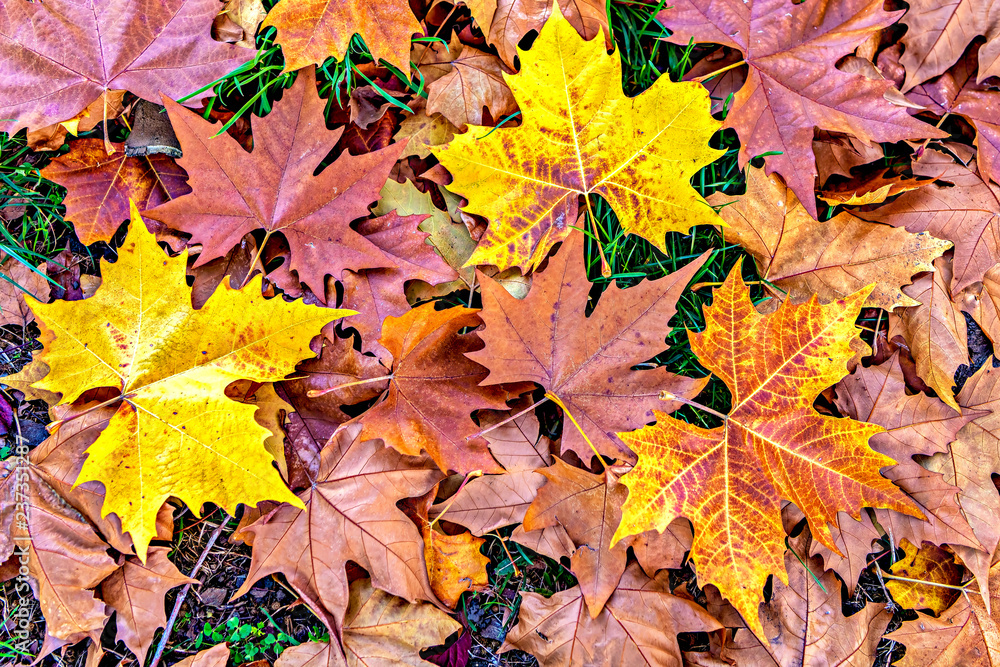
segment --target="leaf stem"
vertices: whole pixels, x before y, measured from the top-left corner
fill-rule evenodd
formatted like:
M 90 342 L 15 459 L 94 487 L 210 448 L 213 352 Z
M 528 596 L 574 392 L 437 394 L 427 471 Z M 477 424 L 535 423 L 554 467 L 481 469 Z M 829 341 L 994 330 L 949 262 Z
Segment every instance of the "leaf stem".
M 247 271 L 247 273 L 240 285 L 239 290 L 242 290 L 246 285 L 250 279 L 253 273 L 253 270 L 261 256 L 263 250 L 273 231 L 267 230 L 264 237 L 258 246 L 257 251 Z M 261 262 L 261 271 L 264 272 L 263 264 Z
M 543 397 L 543 398 L 515 414 L 508 417 L 500 422 L 467 437 L 466 438 L 467 441 L 484 435 L 520 417 L 545 402 L 550 400 L 548 395 Z
M 445 515 L 466 485 L 473 479 L 482 476 L 483 474 L 482 470 L 476 470 L 467 474 L 461 485 L 452 497 L 448 501 L 444 508 L 434 519 L 429 521 L 428 524 L 429 528 L 433 528 L 434 524 Z
M 134 393 L 129 395 L 120 395 L 107 400 L 97 405 L 91 407 L 81 412 L 64 419 L 57 420 L 50 423 L 45 428 L 50 435 L 56 433 L 64 424 L 119 401 L 124 400 L 134 395 Z
M 555 403 L 572 422 L 591 449 L 593 453 L 599 460 L 606 473 L 608 469 L 603 457 L 595 447 L 590 439 L 569 410 L 561 400 L 553 392 L 546 392 L 545 396 Z
M 366 384 L 382 381 L 390 381 L 395 376 L 389 375 L 344 383 L 340 385 L 323 389 L 315 389 L 307 391 L 307 397 L 312 398 L 316 398 L 332 392 L 351 387 Z
M 734 69 L 747 63 L 744 59 L 721 68 L 711 73 L 690 80 L 697 83 L 701 83 L 727 71 Z
M 694 401 L 675 395 L 668 391 L 664 390 L 660 392 L 659 399 L 666 401 L 676 401 L 704 411 L 723 419 L 724 421 L 728 420 L 729 416 Z
M 522 576 L 516 563 L 508 549 L 506 545 L 505 539 L 499 534 L 498 530 L 494 530 L 493 535 L 499 540 L 504 551 L 508 558 L 511 563 L 514 573 L 516 577 Z
M 957 586 L 910 578 L 891 575 L 883 573 L 882 577 L 889 580 L 895 580 L 918 584 L 938 587 L 966 592 L 968 592 L 968 586 L 976 581 L 974 579 L 961 586 Z

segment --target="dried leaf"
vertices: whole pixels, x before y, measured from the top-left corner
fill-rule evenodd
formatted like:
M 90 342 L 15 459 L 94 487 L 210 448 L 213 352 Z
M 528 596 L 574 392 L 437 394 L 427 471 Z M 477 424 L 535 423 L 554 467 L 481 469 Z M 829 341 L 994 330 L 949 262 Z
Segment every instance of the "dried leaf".
M 191 242 L 204 246 L 195 266 L 226 255 L 247 234 L 262 228 L 270 235 L 280 232 L 290 245 L 289 268 L 317 295 L 325 295 L 325 274 L 339 279 L 343 271 L 396 266 L 395 260 L 348 225 L 352 221 L 366 216 L 403 145 L 393 146 L 362 156 L 342 155 L 315 178 L 313 173 L 339 139 L 343 130 L 326 132 L 324 114 L 325 102 L 316 94 L 314 69 L 304 70 L 266 118 L 253 118 L 254 150 L 248 154 L 229 134 L 213 138 L 219 127 L 167 100 L 165 104 L 185 155 L 178 162 L 189 174 L 193 192 L 145 212 L 146 217 L 193 236 Z
M 767 174 L 779 172 L 812 217 L 817 215 L 813 183 L 818 173 L 812 147 L 814 128 L 852 134 L 867 143 L 945 136 L 943 132 L 910 117 L 907 110 L 882 98 L 894 84 L 837 69 L 834 64 L 867 40 L 870 35 L 895 22 L 901 12 L 886 12 L 880 0 L 849 0 L 835 3 L 825 0 L 796 4 L 781 0 L 721 0 L 713 3 L 700 0 L 679 0 L 656 14 L 660 22 L 672 32 L 669 41 L 685 46 L 689 41 L 717 43 L 741 51 L 750 67 L 747 82 L 736 95 L 724 123 L 740 135 L 739 165 L 742 169 L 752 157 L 771 152 L 765 159 Z
M 888 580 L 885 584 L 894 601 L 904 608 L 911 609 L 929 610 L 934 616 L 938 616 L 950 607 L 962 593 L 956 588 L 962 583 L 963 569 L 956 561 L 953 555 L 933 544 L 925 543 L 919 549 L 907 540 L 902 540 L 901 546 L 905 553 L 904 557 L 892 565 L 891 570 L 892 575 L 908 579 L 930 582 L 926 584 L 919 584 L 912 581 Z
M 516 266 L 526 271 L 539 265 L 554 244 L 567 238 L 577 218 L 579 197 L 594 194 L 604 197 L 616 211 L 626 233 L 639 235 L 664 251 L 664 232 L 685 231 L 696 224 L 717 224 L 718 218 L 688 182 L 699 169 L 721 155 L 707 143 L 720 124 L 708 114 L 708 95 L 697 83 L 674 83 L 662 76 L 649 90 L 632 99 L 622 93 L 620 58 L 606 54 L 601 40 L 583 41 L 567 21 L 555 15 L 543 28 L 530 51 L 521 52 L 522 64 L 520 74 L 503 76 L 522 112 L 521 126 L 497 129 L 486 137 L 476 130 L 456 137 L 448 147 L 434 152 L 455 179 L 450 189 L 469 200 L 465 211 L 486 217 L 491 224 L 468 264 L 490 264 L 505 269 Z
M 634 371 L 629 369 L 661 353 L 669 327 L 664 326 L 676 312 L 677 299 L 707 258 L 707 254 L 659 280 L 643 282 L 626 290 L 611 285 L 604 293 L 590 317 L 585 316 L 590 288 L 583 258 L 583 234 L 572 234 L 542 272 L 536 275 L 527 298 L 518 301 L 492 279 L 479 275 L 484 306 L 481 316 L 486 325 L 481 335 L 487 347 L 468 356 L 489 368 L 488 383 L 532 381 L 559 399 L 601 455 L 632 460 L 632 454 L 612 435 L 615 431 L 639 427 L 649 422 L 654 409 L 671 405 L 659 399 L 659 391 L 666 388 L 684 398 L 695 398 L 708 379 L 685 378 L 657 368 Z M 595 455 L 585 437 L 569 421 L 562 431 L 562 451 L 573 451 L 585 462 Z
M 236 503 L 254 504 L 267 498 L 298 503 L 272 466 L 272 459 L 261 445 L 269 432 L 252 421 L 255 408 L 230 401 L 223 389 L 234 380 L 245 378 L 261 382 L 280 380 L 303 357 L 309 355 L 308 340 L 327 320 L 349 313 L 261 298 L 260 277 L 251 281 L 244 292 L 225 287 L 197 311 L 190 308 L 185 275 L 186 256 L 167 258 L 157 245 L 133 205 L 131 229 L 115 264 L 102 263 L 103 284 L 94 296 L 84 301 L 31 305 L 43 333 L 42 360 L 52 369 L 37 387 L 62 394 L 62 402 L 72 402 L 90 388 L 108 387 L 124 393 L 123 400 L 107 427 L 90 448 L 77 482 L 102 481 L 107 489 L 103 513 L 115 512 L 135 542 L 136 552 L 143 560 L 155 530 L 157 512 L 170 495 L 183 499 L 195 511 L 208 501 L 235 511 Z
M 0 15 L 0 76 L 5 82 L 5 95 L 0 107 L 0 130 L 13 134 L 22 127 L 39 128 L 72 119 L 108 90 L 127 90 L 144 99 L 155 100 L 161 94 L 174 99 L 185 96 L 242 65 L 254 56 L 253 50 L 213 41 L 209 36 L 211 25 L 220 8 L 218 0 L 133 0 L 118 4 L 107 0 L 47 0 L 43 3 L 23 2 L 6 3 Z M 192 103 L 213 93 L 208 89 L 191 99 Z
M 396 505 L 397 501 L 425 495 L 442 477 L 432 462 L 402 455 L 377 440 L 363 440 L 358 424 L 340 429 L 323 450 L 315 483 L 298 495 L 307 510 L 284 503 L 245 530 L 253 535 L 253 551 L 249 574 L 235 596 L 244 595 L 257 580 L 280 571 L 292 587 L 307 601 L 334 634 L 344 626 L 349 600 L 346 564 L 351 560 L 367 570 L 377 587 L 410 600 L 434 600 L 425 566 L 423 540 L 417 527 Z
M 733 406 L 723 426 L 708 431 L 656 411 L 656 425 L 618 435 L 639 455 L 636 467 L 621 479 L 630 491 L 614 541 L 654 528 L 660 531 L 679 515 L 693 520 L 695 538 L 691 553 L 700 581 L 714 583 L 760 637 L 767 636 L 755 615 L 769 574 L 787 583 L 783 558 L 785 532 L 781 522 L 780 499 L 791 499 L 806 515 L 813 536 L 829 548 L 835 549 L 828 526 L 842 509 L 857 518 L 862 506 L 885 507 L 919 517 L 919 511 L 909 499 L 878 472 L 895 461 L 868 448 L 868 439 L 883 430 L 875 425 L 820 415 L 812 406 L 819 393 L 846 375 L 846 362 L 856 356 L 850 342 L 858 334 L 854 322 L 870 288 L 824 306 L 815 297 L 800 306 L 786 301 L 771 315 L 759 315 L 753 306 L 737 265 L 714 295 L 712 307 L 704 309 L 707 325 L 702 333 L 688 333 L 697 358 L 731 388 Z
M 890 310 L 898 306 L 912 306 L 918 304 L 899 289 L 916 273 L 933 270 L 932 261 L 951 247 L 951 242 L 938 239 L 925 233 L 915 234 L 883 225 L 873 224 L 844 212 L 820 224 L 812 218 L 793 193 L 776 175 L 766 176 L 763 170 L 747 168 L 747 193 L 719 212 L 729 227 L 722 228 L 726 241 L 739 243 L 753 256 L 761 277 L 784 291 L 793 302 L 801 302 L 815 294 L 824 302 L 845 297 L 874 282 L 867 304 Z M 728 195 L 717 193 L 708 198 L 711 205 L 722 205 L 732 200 Z M 776 298 L 782 299 L 785 295 L 773 289 Z
M 141 212 L 191 192 L 187 184 L 187 173 L 171 158 L 160 154 L 138 157 L 126 157 L 123 144 L 112 144 L 116 152 L 110 156 L 106 153 L 103 139 L 85 138 L 70 142 L 70 151 L 52 160 L 41 172 L 42 176 L 67 188 L 65 219 L 73 223 L 77 235 L 86 246 L 98 241 L 110 241 L 123 222 L 129 220 L 129 202 L 134 201 Z

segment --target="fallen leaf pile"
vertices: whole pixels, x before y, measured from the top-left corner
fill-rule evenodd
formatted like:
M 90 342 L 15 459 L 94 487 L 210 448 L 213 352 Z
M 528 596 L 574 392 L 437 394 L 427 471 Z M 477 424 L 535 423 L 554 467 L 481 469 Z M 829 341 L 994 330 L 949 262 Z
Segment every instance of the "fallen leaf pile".
M 0 463 L 0 580 L 36 599 L 45 623 L 33 650 L 39 659 L 85 641 L 91 667 L 119 640 L 130 664 L 144 665 L 168 619 L 165 601 L 177 587 L 202 584 L 175 565 L 175 512 L 220 509 L 241 521 L 231 539 L 247 550 L 233 600 L 277 579 L 323 630 L 260 661 L 275 667 L 468 664 L 479 632 L 474 596 L 492 596 L 505 611 L 492 658 L 543 665 L 999 665 L 1000 657 L 1000 367 L 1000 170 L 1000 1 L 846 0 L 412 0 L 408 1 L 10 0 L 0 3 L 0 130 L 25 139 L 19 164 L 48 188 L 64 187 L 65 251 L 23 258 L 3 241 L 0 326 L 34 353 L 2 380 L 0 426 L 15 435 L 14 405 L 48 411 L 47 435 L 29 447 L 5 446 Z M 637 92 L 626 81 L 634 54 L 616 22 L 640 5 L 684 60 Z M 225 644 L 184 652 L 178 665 L 210 667 L 237 660 Z M 226 82 L 251 70 L 273 78 L 256 97 Z M 140 108 L 153 109 L 156 132 L 140 141 Z M 22 201 L 11 195 L 0 220 L 13 230 Z M 633 251 L 651 259 L 638 269 L 620 268 Z

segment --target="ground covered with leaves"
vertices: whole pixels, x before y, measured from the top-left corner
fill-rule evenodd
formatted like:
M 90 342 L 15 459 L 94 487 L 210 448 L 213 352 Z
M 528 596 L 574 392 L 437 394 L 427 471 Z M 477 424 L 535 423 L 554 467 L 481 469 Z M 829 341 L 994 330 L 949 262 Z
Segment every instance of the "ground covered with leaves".
M 942 5 L 924 0 L 401 0 L 326 2 L 315 0 L 0 0 L 0 425 L 0 663 L 82 666 L 607 665 L 1000 665 L 1000 364 L 993 355 L 1000 321 L 1000 4 L 971 0 Z

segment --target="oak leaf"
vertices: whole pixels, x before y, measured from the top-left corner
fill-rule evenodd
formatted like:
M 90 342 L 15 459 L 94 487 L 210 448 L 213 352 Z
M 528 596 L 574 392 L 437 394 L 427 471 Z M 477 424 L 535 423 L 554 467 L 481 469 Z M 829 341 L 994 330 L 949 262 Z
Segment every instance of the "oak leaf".
M 984 179 L 977 173 L 974 161 L 965 166 L 940 150 L 927 150 L 921 157 L 913 162 L 912 168 L 915 175 L 932 177 L 943 181 L 902 194 L 893 201 L 870 211 L 854 211 L 855 215 L 869 221 L 881 222 L 904 228 L 910 232 L 927 232 L 935 237 L 952 241 L 955 245 L 953 277 L 949 282 L 951 293 L 956 294 L 982 278 L 987 270 L 1000 261 L 1000 192 L 1000 187 Z
M 289 268 L 317 295 L 325 295 L 325 274 L 339 279 L 343 271 L 397 266 L 394 259 L 349 226 L 354 219 L 366 217 L 403 145 L 397 145 L 357 157 L 345 152 L 316 177 L 313 173 L 342 135 L 343 130 L 326 131 L 323 100 L 316 93 L 314 69 L 300 72 L 295 83 L 265 118 L 253 118 L 254 149 L 249 154 L 228 134 L 213 138 L 218 126 L 166 99 L 165 104 L 185 155 L 177 161 L 188 172 L 193 192 L 145 212 L 146 217 L 193 236 L 191 241 L 204 247 L 194 266 L 225 256 L 247 234 L 263 228 L 268 236 L 279 233 L 287 239 L 290 249 Z
M 361 35 L 375 62 L 384 58 L 408 75 L 410 71 L 410 45 L 413 34 L 423 34 L 423 29 L 414 16 L 406 0 L 392 0 L 373 2 L 351 0 L 332 2 L 328 0 L 280 0 L 267 15 L 261 29 L 274 26 L 278 32 L 276 41 L 281 45 L 285 60 L 284 72 L 302 69 L 312 64 L 320 65 L 330 56 L 343 59 L 351 39 L 356 33 Z
M 602 40 L 584 41 L 564 18 L 555 15 L 546 22 L 530 51 L 521 52 L 522 66 L 518 75 L 503 75 L 522 113 L 520 127 L 495 129 L 487 137 L 475 130 L 456 137 L 447 147 L 433 151 L 455 179 L 448 188 L 469 200 L 466 211 L 486 217 L 491 224 L 468 264 L 491 264 L 503 269 L 517 266 L 526 271 L 539 265 L 554 244 L 567 238 L 578 218 L 579 197 L 598 194 L 606 199 L 617 213 L 625 233 L 641 235 L 663 251 L 666 231 L 685 231 L 697 224 L 718 224 L 718 218 L 688 182 L 696 172 L 722 154 L 707 143 L 720 124 L 709 115 L 709 96 L 698 83 L 674 83 L 663 76 L 648 90 L 634 98 L 625 97 L 621 88 L 620 58 L 606 54 Z
M 229 383 L 242 378 L 263 382 L 280 380 L 302 357 L 309 356 L 308 339 L 328 321 L 349 313 L 260 297 L 261 279 L 251 280 L 244 292 L 225 286 L 199 310 L 191 310 L 185 276 L 186 256 L 168 258 L 159 248 L 133 204 L 131 230 L 114 264 L 102 264 L 103 283 L 94 296 L 83 301 L 31 305 L 43 334 L 42 360 L 51 370 L 36 386 L 62 395 L 61 403 L 71 403 L 91 388 L 106 387 L 119 391 L 121 402 L 114 417 L 91 447 L 77 482 L 101 481 L 108 490 L 102 514 L 116 513 L 134 541 L 137 555 L 144 559 L 149 541 L 154 538 L 157 512 L 170 495 L 180 498 L 196 511 L 207 501 L 234 510 L 237 503 L 252 505 L 265 498 L 300 503 L 283 484 L 262 444 L 269 432 L 253 422 L 254 407 L 230 401 L 223 391 Z
M 586 436 L 601 455 L 628 460 L 633 456 L 613 435 L 615 431 L 637 428 L 651 421 L 653 409 L 668 405 L 659 399 L 659 392 L 666 388 L 683 398 L 695 398 L 708 380 L 682 377 L 660 368 L 631 371 L 632 367 L 648 360 L 663 351 L 669 328 L 666 324 L 675 313 L 677 300 L 707 258 L 707 253 L 670 275 L 623 290 L 613 284 L 604 292 L 590 317 L 585 316 L 591 286 L 586 275 L 582 233 L 573 233 L 536 277 L 526 299 L 517 300 L 492 279 L 480 274 L 485 329 L 480 332 L 486 348 L 468 356 L 490 369 L 486 384 L 533 381 L 558 398 L 587 435 L 567 423 L 562 435 L 562 451 L 573 451 L 585 462 L 594 455 Z
M 907 540 L 902 540 L 900 545 L 905 553 L 904 557 L 894 563 L 891 568 L 891 575 L 911 580 L 907 581 L 896 579 L 887 581 L 885 585 L 895 602 L 904 608 L 910 609 L 929 610 L 934 616 L 938 616 L 950 607 L 957 599 L 961 593 L 958 588 L 962 582 L 963 568 L 956 562 L 953 554 L 931 543 L 926 543 L 918 548 Z M 913 583 L 926 580 L 927 584 Z
M 958 61 L 966 47 L 979 35 L 986 37 L 986 42 L 982 47 L 982 59 L 977 80 L 981 82 L 988 77 L 1000 74 L 1000 9 L 994 2 L 979 2 L 975 0 L 957 0 L 946 3 L 938 3 L 933 0 L 914 0 L 909 3 L 909 9 L 899 21 L 909 28 L 900 40 L 905 48 L 900 61 L 906 72 L 906 78 L 901 90 L 907 91 L 919 84 L 942 74 Z
M 618 480 L 623 470 L 615 466 L 598 475 L 571 466 L 556 458 L 553 466 L 537 471 L 548 480 L 539 490 L 523 520 L 525 531 L 534 531 L 562 524 L 576 548 L 570 558 L 570 569 L 578 581 L 591 617 L 596 618 L 617 587 L 626 567 L 628 548 L 641 547 L 635 551 L 646 572 L 681 567 L 690 544 L 669 548 L 671 532 L 653 533 L 659 540 L 658 548 L 650 548 L 646 543 L 648 534 L 629 537 L 611 546 L 612 537 L 621 519 L 621 509 L 629 491 Z
M 0 11 L 0 76 L 5 82 L 4 102 L 0 102 L 0 129 L 11 134 L 24 127 L 39 128 L 72 119 L 108 90 L 127 90 L 144 99 L 156 100 L 161 93 L 172 100 L 192 93 L 253 58 L 254 50 L 213 41 L 210 37 L 211 24 L 221 8 L 218 0 L 129 0 L 121 3 L 108 0 L 48 0 L 43 3 L 21 2 L 6 3 Z M 192 100 L 213 94 L 206 89 Z
M 680 0 L 657 14 L 659 21 L 673 33 L 666 39 L 685 46 L 690 40 L 720 44 L 741 51 L 750 67 L 749 78 L 734 98 L 724 125 L 737 131 L 740 138 L 739 164 L 742 169 L 752 157 L 766 153 L 766 173 L 779 172 L 811 216 L 817 215 L 813 183 L 818 173 L 812 146 L 815 128 L 854 135 L 866 143 L 946 136 L 943 132 L 911 118 L 905 109 L 882 98 L 893 85 L 887 81 L 870 79 L 860 73 L 849 73 L 834 67 L 839 59 L 850 54 L 871 35 L 895 22 L 901 12 L 885 12 L 881 0 L 851 0 L 835 3 L 824 0 L 796 4 L 781 0 Z
M 952 244 L 924 233 L 916 234 L 865 221 L 847 212 L 840 213 L 825 222 L 818 222 L 806 211 L 793 192 L 787 188 L 777 175 L 766 176 L 762 169 L 747 168 L 747 193 L 719 211 L 727 226 L 723 230 L 725 241 L 739 243 L 753 256 L 761 278 L 783 290 L 792 301 L 801 302 L 816 293 L 824 302 L 844 297 L 872 283 L 876 284 L 866 304 L 890 310 L 898 306 L 912 306 L 918 303 L 904 294 L 899 287 L 909 283 L 913 274 L 934 270 L 931 262 L 945 252 Z M 726 195 L 717 192 L 708 199 L 712 205 L 724 205 L 732 199 Z M 778 299 L 784 296 L 780 291 L 771 290 Z
M 847 375 L 846 363 L 856 355 L 851 343 L 858 331 L 854 322 L 872 287 L 822 306 L 816 297 L 798 306 L 786 300 L 775 312 L 762 316 L 755 310 L 737 264 L 721 287 L 715 290 L 712 307 L 705 308 L 706 330 L 688 335 L 699 361 L 728 385 L 733 405 L 722 426 L 706 430 L 656 411 L 656 425 L 618 435 L 638 454 L 638 464 L 621 479 L 630 491 L 614 541 L 654 528 L 662 530 L 679 515 L 690 518 L 695 530 L 691 553 L 700 581 L 715 584 L 760 638 L 765 636 L 756 614 L 768 574 L 787 584 L 783 558 L 785 532 L 781 519 L 781 498 L 791 501 L 805 514 L 814 538 L 836 551 L 828 526 L 842 509 L 857 517 L 863 506 L 885 507 L 920 517 L 918 507 L 878 472 L 895 461 L 870 449 L 867 440 L 884 429 L 875 425 L 820 415 L 812 406 L 818 394 Z
M 112 144 L 116 151 L 112 156 L 106 153 L 103 139 L 85 138 L 70 142 L 70 152 L 55 158 L 41 170 L 42 176 L 66 188 L 68 193 L 63 201 L 66 207 L 65 220 L 72 222 L 77 235 L 83 244 L 89 245 L 97 241 L 110 241 L 124 221 L 129 220 L 129 202 L 134 201 L 141 212 L 191 192 L 187 184 L 187 174 L 172 158 L 159 154 L 137 157 L 126 157 L 122 144 Z
M 401 453 L 416 456 L 424 449 L 443 471 L 453 470 L 464 474 L 472 471 L 499 472 L 500 468 L 489 453 L 486 440 L 477 433 L 480 429 L 470 416 L 476 409 L 504 409 L 511 392 L 499 386 L 480 386 L 488 371 L 474 360 L 465 356 L 482 348 L 482 342 L 476 332 L 460 333 L 463 328 L 479 326 L 479 318 L 475 310 L 460 307 L 437 311 L 433 301 L 413 309 L 398 317 L 389 317 L 384 321 L 380 343 L 393 357 L 389 388 L 379 402 L 358 418 L 363 426 L 362 438 L 378 437 Z
M 410 600 L 434 600 L 424 560 L 424 544 L 419 529 L 395 504 L 402 499 L 424 496 L 443 477 L 431 461 L 405 456 L 384 445 L 381 440 L 362 440 L 361 427 L 355 424 L 340 429 L 322 450 L 315 482 L 298 495 L 306 509 L 284 503 L 244 530 L 253 534 L 253 551 L 249 574 L 235 596 L 244 595 L 256 581 L 273 573 L 283 573 L 291 586 L 306 600 L 333 634 L 341 631 L 349 602 L 346 566 L 349 560 L 367 569 L 377 587 Z
M 101 598 L 117 612 L 117 639 L 122 641 L 138 658 L 140 662 L 144 662 L 157 630 L 167 624 L 164 598 L 169 589 L 189 583 L 201 583 L 181 574 L 167 557 L 168 549 L 164 547 L 150 547 L 145 565 L 135 557 L 125 558 L 119 568 L 101 584 Z
M 814 556 L 803 561 L 786 552 L 785 561 L 790 581 L 786 584 L 775 580 L 771 599 L 760 607 L 760 622 L 767 638 L 764 642 L 752 633 L 740 632 L 724 645 L 724 654 L 740 665 L 773 665 L 777 667 L 790 667 L 804 665 L 867 665 L 874 661 L 878 644 L 892 617 L 883 604 L 869 603 L 860 611 L 847 618 L 843 617 L 841 584 L 830 571 L 823 571 L 823 560 Z M 806 572 L 803 562 L 812 571 Z
M 420 656 L 420 651 L 427 647 L 443 643 L 449 635 L 460 629 L 459 623 L 431 605 L 425 603 L 409 604 L 402 600 L 372 586 L 371 581 L 364 579 L 353 582 L 350 587 L 350 605 L 344 625 L 342 644 L 343 652 L 331 643 L 310 642 L 287 648 L 275 663 L 275 667 L 361 667 L 372 665 L 384 665 L 421 667 L 427 664 Z
M 710 632 L 721 628 L 720 624 L 694 602 L 671 594 L 667 571 L 651 579 L 645 576 L 637 565 L 633 564 L 626 569 L 619 585 L 597 618 L 591 618 L 579 588 L 558 592 L 548 598 L 533 592 L 523 593 L 517 625 L 508 632 L 505 647 L 523 650 L 534 655 L 543 667 L 568 667 L 578 665 L 604 665 L 611 667 L 678 665 L 682 663 L 676 635 L 681 632 Z

